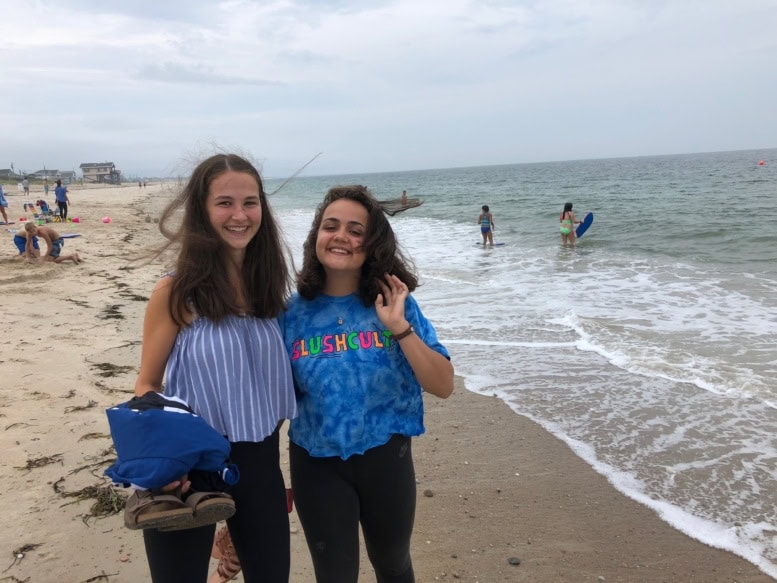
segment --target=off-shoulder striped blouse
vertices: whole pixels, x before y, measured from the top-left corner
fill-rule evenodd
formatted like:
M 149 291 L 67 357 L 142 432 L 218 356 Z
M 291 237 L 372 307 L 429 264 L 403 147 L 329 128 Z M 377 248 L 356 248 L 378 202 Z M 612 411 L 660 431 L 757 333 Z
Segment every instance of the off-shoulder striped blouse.
M 167 363 L 164 395 L 182 398 L 201 417 L 230 441 L 260 442 L 273 432 L 281 420 L 294 418 L 297 412 L 290 363 L 276 319 L 264 319 L 247 316 L 229 316 L 217 324 L 200 316 L 178 333 Z

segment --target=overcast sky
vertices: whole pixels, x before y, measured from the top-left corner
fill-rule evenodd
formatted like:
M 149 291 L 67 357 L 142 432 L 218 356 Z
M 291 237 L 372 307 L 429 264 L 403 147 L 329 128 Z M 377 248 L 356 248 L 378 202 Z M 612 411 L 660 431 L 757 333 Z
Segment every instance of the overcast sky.
M 527 162 L 777 147 L 777 0 L 255 0 L 3 0 L 0 15 L 0 167 L 32 172 L 44 167 L 70 171 L 83 162 L 113 161 L 126 176 L 174 176 L 185 162 L 216 144 L 227 150 L 241 149 L 262 162 L 266 177 L 286 177 L 321 151 L 322 155 L 305 170 L 305 175 L 440 168 Z

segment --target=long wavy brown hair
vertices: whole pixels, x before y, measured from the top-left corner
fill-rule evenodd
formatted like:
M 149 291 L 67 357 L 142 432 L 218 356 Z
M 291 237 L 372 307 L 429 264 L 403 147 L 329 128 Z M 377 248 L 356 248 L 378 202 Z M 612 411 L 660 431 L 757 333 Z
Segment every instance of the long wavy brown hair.
M 262 216 L 260 228 L 254 238 L 249 242 L 241 269 L 241 283 L 250 306 L 249 313 L 255 317 L 270 318 L 279 315 L 288 297 L 290 278 L 286 259 L 288 252 L 281 238 L 279 229 L 268 202 L 262 179 L 257 169 L 247 160 L 235 154 L 215 154 L 200 163 L 178 195 L 163 211 L 159 223 L 160 231 L 169 241 L 158 250 L 159 254 L 172 247 L 180 246 L 175 267 L 175 275 L 171 290 L 169 307 L 172 318 L 180 326 L 191 312 L 217 322 L 232 314 L 244 313 L 237 301 L 237 293 L 228 278 L 226 247 L 212 226 L 207 213 L 206 201 L 212 182 L 226 171 L 250 174 L 258 183 Z M 177 227 L 171 226 L 182 208 L 183 218 Z
M 361 204 L 368 212 L 367 226 L 363 247 L 366 258 L 361 270 L 358 289 L 358 294 L 364 305 L 372 305 L 381 289 L 378 283 L 386 273 L 395 275 L 413 291 L 417 288 L 418 282 L 414 264 L 402 253 L 393 230 L 381 202 L 375 199 L 366 186 L 350 185 L 348 186 L 335 186 L 329 190 L 321 204 L 317 207 L 311 227 L 303 247 L 303 265 L 297 276 L 297 290 L 303 298 L 310 300 L 322 293 L 326 282 L 325 271 L 316 254 L 316 243 L 324 212 L 329 205 L 338 200 L 347 199 Z M 392 215 L 405 210 L 391 209 Z

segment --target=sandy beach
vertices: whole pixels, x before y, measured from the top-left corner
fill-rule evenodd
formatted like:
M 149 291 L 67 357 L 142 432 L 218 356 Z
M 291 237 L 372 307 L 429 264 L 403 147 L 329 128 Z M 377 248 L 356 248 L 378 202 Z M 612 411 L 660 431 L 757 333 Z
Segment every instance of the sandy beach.
M 136 582 L 149 580 L 140 532 L 124 528 L 117 493 L 101 473 L 114 459 L 104 409 L 131 398 L 139 359 L 142 318 L 149 292 L 166 267 L 159 263 L 130 268 L 130 260 L 161 238 L 156 222 L 169 188 L 151 183 L 146 187 L 70 188 L 70 215 L 81 223 L 50 224 L 60 231 L 82 234 L 66 241 L 65 253 L 78 251 L 82 265 L 25 263 L 17 256 L 8 228 L 22 228 L 20 223 L 2 227 L 6 242 L 0 255 L 0 300 L 5 331 L 0 347 L 0 416 L 2 456 L 0 478 L 0 512 L 5 526 L 0 534 L 0 582 Z M 764 583 L 774 580 L 740 557 L 699 543 L 660 520 L 654 512 L 619 493 L 560 441 L 495 398 L 472 394 L 459 381 L 455 394 L 446 401 L 427 399 L 427 433 L 413 442 L 419 494 L 413 548 L 417 581 L 516 582 L 635 582 Z M 314 579 L 297 515 L 291 513 L 292 583 L 308 583 Z M 11 219 L 23 217 L 23 197 L 6 184 Z M 365 557 L 360 581 L 375 581 Z M 32 199 L 40 197 L 40 186 L 33 186 Z

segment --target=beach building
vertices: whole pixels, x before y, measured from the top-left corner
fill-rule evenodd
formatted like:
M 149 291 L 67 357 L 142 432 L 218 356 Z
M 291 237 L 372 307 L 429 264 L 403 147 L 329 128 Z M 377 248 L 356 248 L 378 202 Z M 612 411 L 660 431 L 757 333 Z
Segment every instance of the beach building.
M 43 169 L 27 175 L 28 179 L 36 179 L 40 180 L 47 179 L 51 181 L 59 179 L 65 184 L 69 184 L 75 181 L 76 177 L 76 171 L 63 171 L 56 169 Z
M 0 169 L 0 179 L 10 180 L 8 179 L 17 180 L 21 180 L 22 178 L 20 175 L 15 173 L 13 169 Z
M 70 184 L 76 180 L 76 171 L 60 171 L 58 176 L 64 184 Z
M 116 168 L 114 162 L 102 162 L 98 163 L 84 163 L 80 164 L 80 168 L 83 173 L 83 178 L 84 182 L 117 184 L 121 184 L 121 171 Z
M 43 169 L 27 175 L 28 178 L 38 179 L 51 178 L 59 178 L 59 170 L 55 169 Z
M 45 179 L 54 180 L 62 178 L 60 170 L 56 169 L 43 169 L 27 175 L 28 179 L 34 179 L 41 180 Z

